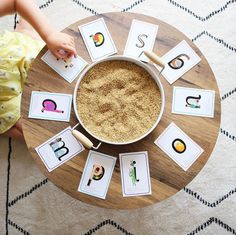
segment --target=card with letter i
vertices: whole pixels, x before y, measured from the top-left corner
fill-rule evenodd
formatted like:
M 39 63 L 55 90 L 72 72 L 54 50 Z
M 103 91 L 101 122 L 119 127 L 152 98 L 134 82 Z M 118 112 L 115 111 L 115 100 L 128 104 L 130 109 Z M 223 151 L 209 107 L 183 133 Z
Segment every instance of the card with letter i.
M 100 18 L 96 20 L 85 24 L 78 27 L 79 29 L 87 49 L 92 60 L 93 61 L 95 61 L 104 57 L 117 53 L 117 50 L 110 34 L 103 18 Z
M 123 153 L 119 155 L 120 159 L 121 176 L 122 186 L 123 196 L 126 197 L 133 196 L 150 195 L 151 193 L 151 186 L 149 169 L 148 154 L 146 151 L 142 152 L 124 153 Z
M 55 169 L 69 160 L 73 157 L 77 155 L 84 150 L 84 149 L 83 145 L 79 142 L 77 140 L 72 134 L 72 128 L 68 127 L 61 132 L 56 135 L 45 142 L 41 145 L 36 148 L 35 149 L 38 154 L 49 172 L 53 171 Z
M 192 164 L 196 161 L 199 156 L 203 153 L 203 149 L 196 143 L 178 127 L 172 122 L 155 141 L 155 144 L 159 147 L 173 160 L 184 170 L 187 171 Z
M 200 116 L 213 118 L 214 116 L 215 93 L 215 91 L 211 90 L 197 89 L 193 88 L 179 87 L 174 87 L 173 91 L 172 108 L 172 113 L 188 115 Z
M 124 56 L 125 55 L 137 58 L 140 56 L 141 61 L 149 62 L 149 60 L 142 52 L 146 50 L 147 51 L 152 51 L 155 42 L 156 36 L 158 29 L 158 25 L 155 25 L 150 23 L 137 20 L 134 19 L 131 26 L 124 52 Z
M 90 150 L 87 159 L 81 179 L 78 189 L 80 192 L 96 197 L 103 199 L 105 199 L 115 165 L 116 161 L 116 158 L 111 156 L 94 151 Z
M 77 55 L 76 58 L 73 57 L 65 59 L 58 59 L 48 50 L 43 56 L 41 59 L 47 64 L 60 75 L 67 81 L 70 83 L 74 81 L 74 80 L 87 65 L 87 62 Z

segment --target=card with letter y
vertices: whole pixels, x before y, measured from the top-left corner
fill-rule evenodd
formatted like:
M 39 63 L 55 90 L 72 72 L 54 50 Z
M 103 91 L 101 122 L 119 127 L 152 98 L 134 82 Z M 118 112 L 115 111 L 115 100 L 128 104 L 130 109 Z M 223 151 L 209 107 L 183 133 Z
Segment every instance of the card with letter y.
M 74 81 L 74 80 L 79 74 L 87 65 L 87 62 L 77 55 L 76 58 L 73 57 L 65 59 L 58 59 L 48 50 L 43 56 L 41 59 L 47 64 L 60 75 L 67 81 L 70 83 Z

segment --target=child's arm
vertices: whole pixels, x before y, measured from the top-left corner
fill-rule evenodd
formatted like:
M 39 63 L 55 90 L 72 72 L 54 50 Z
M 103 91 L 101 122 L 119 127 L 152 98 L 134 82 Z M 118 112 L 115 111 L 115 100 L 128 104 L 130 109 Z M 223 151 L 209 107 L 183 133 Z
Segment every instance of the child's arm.
M 27 21 L 31 24 L 41 37 L 46 43 L 48 47 L 56 57 L 60 58 L 65 57 L 65 54 L 59 52 L 61 49 L 67 52 L 68 57 L 72 56 L 77 54 L 75 48 L 74 41 L 73 37 L 63 33 L 56 32 L 50 24 L 47 19 L 34 3 L 33 1 L 29 0 L 1 0 L 0 15 L 10 14 L 16 12 L 17 12 Z

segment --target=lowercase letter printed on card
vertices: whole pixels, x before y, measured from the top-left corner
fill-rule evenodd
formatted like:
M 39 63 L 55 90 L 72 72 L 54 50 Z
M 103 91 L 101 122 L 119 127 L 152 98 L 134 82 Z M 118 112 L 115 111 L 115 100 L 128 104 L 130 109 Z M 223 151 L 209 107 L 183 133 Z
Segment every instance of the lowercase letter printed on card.
M 198 158 L 203 152 L 203 149 L 196 143 L 185 133 L 178 127 L 172 122 L 155 141 L 154 143 L 166 153 L 173 160 L 184 170 L 187 171 L 189 168 Z
M 96 20 L 85 24 L 78 27 L 79 29 L 87 49 L 92 60 L 93 61 L 112 55 L 118 52 L 117 51 L 117 50 L 103 18 L 100 18 Z
M 149 59 L 141 52 L 146 51 L 152 51 L 155 42 L 156 36 L 158 29 L 158 25 L 155 25 L 147 22 L 141 21 L 134 19 L 132 22 L 128 37 L 125 48 L 124 53 L 124 55 L 129 56 L 136 58 L 140 57 L 141 61 L 149 62 Z
M 60 75 L 67 81 L 70 83 L 74 81 L 74 80 L 82 71 L 87 65 L 88 63 L 83 59 L 79 56 L 69 58 L 65 59 L 58 59 L 49 51 L 47 51 L 43 56 L 41 59 L 47 64 Z
M 87 159 L 83 172 L 78 189 L 80 192 L 96 197 L 103 199 L 105 200 L 108 189 L 114 168 L 116 162 L 116 158 L 111 156 L 94 151 L 90 150 Z
M 67 127 L 67 128 L 45 142 L 41 145 L 36 148 L 35 149 L 38 154 L 46 167 L 50 173 L 52 171 L 66 162 L 83 151 L 84 149 L 83 145 L 79 142 L 77 140 L 72 134 L 72 129 L 71 127 Z

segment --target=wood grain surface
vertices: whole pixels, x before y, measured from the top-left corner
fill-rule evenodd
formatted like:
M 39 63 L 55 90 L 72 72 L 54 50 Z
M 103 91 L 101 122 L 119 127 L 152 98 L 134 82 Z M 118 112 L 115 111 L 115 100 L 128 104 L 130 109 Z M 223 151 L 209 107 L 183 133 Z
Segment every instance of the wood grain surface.
M 28 74 L 28 78 L 24 88 L 22 100 L 23 130 L 28 148 L 34 160 L 44 175 L 58 187 L 73 197 L 90 204 L 102 207 L 124 209 L 144 207 L 161 201 L 173 195 L 189 183 L 199 172 L 206 163 L 211 154 L 216 142 L 219 130 L 221 112 L 220 97 L 218 87 L 212 71 L 206 59 L 197 47 L 182 33 L 173 27 L 161 21 L 154 18 L 139 14 L 127 13 L 109 13 L 101 15 L 93 16 L 82 20 L 68 27 L 63 31 L 74 37 L 77 51 L 79 55 L 91 64 L 90 58 L 80 34 L 78 30 L 78 26 L 101 17 L 103 17 L 111 34 L 119 54 L 123 54 L 132 19 L 136 19 L 152 23 L 159 25 L 159 27 L 153 51 L 160 56 L 164 55 L 168 51 L 184 39 L 185 39 L 201 58 L 201 62 L 185 74 L 173 84 L 178 86 L 216 90 L 214 118 L 209 118 L 179 115 L 172 114 L 171 109 L 173 85 L 171 85 L 162 77 L 160 78 L 165 92 L 165 99 L 166 103 L 162 119 L 153 132 L 142 140 L 133 144 L 119 146 L 102 144 L 98 151 L 107 154 L 118 157 L 119 153 L 142 151 L 148 151 L 150 170 L 152 191 L 152 195 L 148 196 L 131 197 L 125 198 L 122 195 L 120 170 L 118 158 L 113 174 L 105 201 L 79 192 L 77 190 L 81 177 L 88 153 L 87 149 L 80 154 L 50 173 L 49 173 L 41 160 L 37 154 L 35 148 L 70 125 L 74 126 L 77 122 L 74 112 L 72 109 L 70 123 L 44 120 L 29 119 L 28 115 L 31 93 L 33 91 L 41 91 L 73 94 L 76 80 L 70 84 L 62 78 L 46 64 L 41 59 L 47 48 L 43 49 L 35 60 Z M 185 132 L 198 144 L 204 149 L 203 153 L 191 167 L 186 171 L 183 170 L 172 160 L 154 144 L 154 141 L 172 121 Z M 95 145 L 99 142 L 91 138 Z M 80 129 L 84 134 L 84 130 Z

